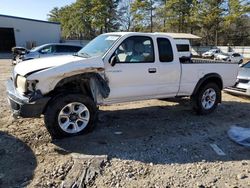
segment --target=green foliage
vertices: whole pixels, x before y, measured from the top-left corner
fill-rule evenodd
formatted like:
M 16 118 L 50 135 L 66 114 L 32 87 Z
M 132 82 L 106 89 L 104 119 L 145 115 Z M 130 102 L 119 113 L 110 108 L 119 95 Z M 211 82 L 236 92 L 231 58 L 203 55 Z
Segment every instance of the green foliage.
M 77 0 L 76 3 L 64 7 L 60 9 L 56 8 L 52 9 L 48 15 L 50 21 L 57 21 L 61 22 L 62 28 L 62 34 L 64 38 L 69 39 L 73 38 L 76 39 L 92 39 L 97 35 L 104 32 L 109 32 L 115 30 L 119 28 L 117 8 L 119 0 Z
M 49 19 L 48 20 L 52 22 L 60 22 L 60 9 L 58 7 L 54 7 L 50 12 L 48 15 Z
M 133 17 L 133 30 L 136 31 L 144 31 L 144 29 L 150 27 L 150 16 L 149 16 L 151 13 L 152 5 L 150 0 L 135 0 L 131 5 L 131 13 Z
M 157 32 L 181 32 L 197 34 L 202 37 L 201 43 L 207 45 L 227 45 L 225 44 L 236 45 L 250 43 L 250 0 L 78 0 L 74 3 L 66 7 L 52 9 L 48 15 L 50 21 L 61 22 L 62 28 L 62 33 L 64 38 L 85 39 L 91 39 L 101 33 L 122 30 L 128 31 Z
M 223 43 L 226 43 L 230 45 L 237 44 L 246 44 L 249 42 L 248 37 L 249 37 L 250 21 L 248 16 L 246 16 L 250 11 L 250 1 L 240 0 L 228 0 L 226 11 L 227 14 L 224 17 L 225 20 L 223 25 L 224 29 L 223 33 L 224 39 Z

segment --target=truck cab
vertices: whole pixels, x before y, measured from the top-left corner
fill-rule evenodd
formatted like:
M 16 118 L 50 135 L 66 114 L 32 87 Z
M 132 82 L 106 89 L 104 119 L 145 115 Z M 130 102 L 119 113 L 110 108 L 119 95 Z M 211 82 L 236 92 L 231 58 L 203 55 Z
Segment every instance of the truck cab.
M 199 114 L 207 114 L 213 112 L 221 101 L 221 90 L 225 87 L 232 86 L 237 78 L 238 65 L 233 63 L 215 62 L 203 60 L 188 59 L 190 61 L 180 62 L 180 55 L 177 50 L 177 44 L 175 40 L 166 34 L 162 33 L 146 33 L 124 32 L 102 34 L 94 39 L 75 55 L 62 56 L 37 59 L 18 64 L 15 68 L 12 77 L 7 84 L 8 99 L 14 115 L 20 117 L 39 117 L 44 114 L 45 125 L 53 138 L 61 138 L 67 136 L 72 136 L 88 132 L 94 127 L 97 110 L 98 105 L 119 103 L 124 102 L 141 100 L 167 98 L 188 96 L 192 100 L 193 108 Z
M 130 35 L 126 35 L 123 40 L 115 45 L 109 53 L 104 59 L 105 70 L 105 74 L 109 81 L 109 87 L 111 88 L 109 97 L 104 101 L 110 103 L 117 101 L 132 101 L 138 99 L 145 99 L 154 97 L 156 98 L 174 96 L 178 93 L 181 69 L 178 58 L 180 57 L 173 55 L 178 53 L 173 39 L 165 35 L 153 36 L 153 37 L 146 34 L 141 34 L 137 36 L 132 33 Z M 114 63 L 109 63 L 112 59 Z

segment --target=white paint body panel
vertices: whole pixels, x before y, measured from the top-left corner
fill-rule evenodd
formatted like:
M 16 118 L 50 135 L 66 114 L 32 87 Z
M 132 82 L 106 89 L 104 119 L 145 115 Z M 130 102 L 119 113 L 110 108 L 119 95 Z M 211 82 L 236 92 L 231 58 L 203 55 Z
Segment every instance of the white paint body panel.
M 217 63 L 189 64 L 180 64 L 175 40 L 165 34 L 133 33 L 113 33 L 111 34 L 121 35 L 117 42 L 109 49 L 103 57 L 85 58 L 73 56 L 61 56 L 39 59 L 32 60 L 21 63 L 15 67 L 15 73 L 24 76 L 30 73 L 35 72 L 26 77 L 29 80 L 38 80 L 37 87 L 44 94 L 52 91 L 58 82 L 63 79 L 71 76 L 88 72 L 98 72 L 107 79 L 111 91 L 109 97 L 101 102 L 107 104 L 149 99 L 183 96 L 190 96 L 193 92 L 196 85 L 201 78 L 210 73 L 215 73 L 221 76 L 224 87 L 231 86 L 234 84 L 237 76 L 238 68 L 238 64 L 221 64 Z M 109 63 L 109 61 L 114 52 L 123 41 L 130 36 L 147 36 L 152 38 L 154 44 L 155 62 L 151 63 L 118 63 L 112 67 Z M 172 45 L 174 57 L 173 61 L 166 63 L 160 62 L 158 52 L 157 39 L 158 37 L 163 38 L 168 38 Z M 155 73 L 149 73 L 149 69 L 156 69 Z
M 238 71 L 239 66 L 237 64 L 233 64 L 225 63 L 226 64 L 219 63 L 216 63 L 212 64 L 182 64 L 182 74 L 180 83 L 180 89 L 178 95 L 191 95 L 196 85 L 201 78 L 208 74 L 213 73 L 220 75 L 223 81 L 223 88 L 231 86 L 235 83 L 237 77 Z
M 158 52 L 157 37 L 169 39 L 173 47 L 173 53 L 177 54 L 176 44 L 172 38 L 165 35 L 151 35 L 143 33 L 140 33 L 139 36 L 149 36 L 153 41 L 154 45 L 155 59 L 155 63 L 117 63 L 114 67 L 110 66 L 109 61 L 110 58 L 114 52 L 123 41 L 127 38 L 131 36 L 138 36 L 138 34 L 133 33 L 129 33 L 122 37 L 116 44 L 104 59 L 105 69 L 105 73 L 109 81 L 109 86 L 111 90 L 110 96 L 103 101 L 106 103 L 113 103 L 156 98 L 169 97 L 176 96 L 179 88 L 179 84 L 181 71 L 179 60 L 178 61 L 179 56 L 174 56 L 173 62 L 164 63 L 160 62 Z M 156 69 L 156 73 L 148 73 L 149 69 Z

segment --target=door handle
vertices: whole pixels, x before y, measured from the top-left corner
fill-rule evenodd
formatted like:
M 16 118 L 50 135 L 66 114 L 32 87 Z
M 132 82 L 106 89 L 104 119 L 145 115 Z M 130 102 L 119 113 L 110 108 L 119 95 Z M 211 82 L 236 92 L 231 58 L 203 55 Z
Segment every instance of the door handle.
M 156 68 L 149 68 L 148 71 L 150 73 L 156 73 L 157 72 Z

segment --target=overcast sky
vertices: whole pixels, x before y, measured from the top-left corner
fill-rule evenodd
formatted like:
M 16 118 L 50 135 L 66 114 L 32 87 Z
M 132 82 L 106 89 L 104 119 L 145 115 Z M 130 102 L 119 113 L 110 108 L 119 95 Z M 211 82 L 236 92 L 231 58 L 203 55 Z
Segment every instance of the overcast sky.
M 55 7 L 60 7 L 71 4 L 72 3 L 76 1 L 77 0 L 0 0 L 0 14 L 13 16 L 43 20 L 47 20 L 47 15 L 51 9 L 52 10 Z

